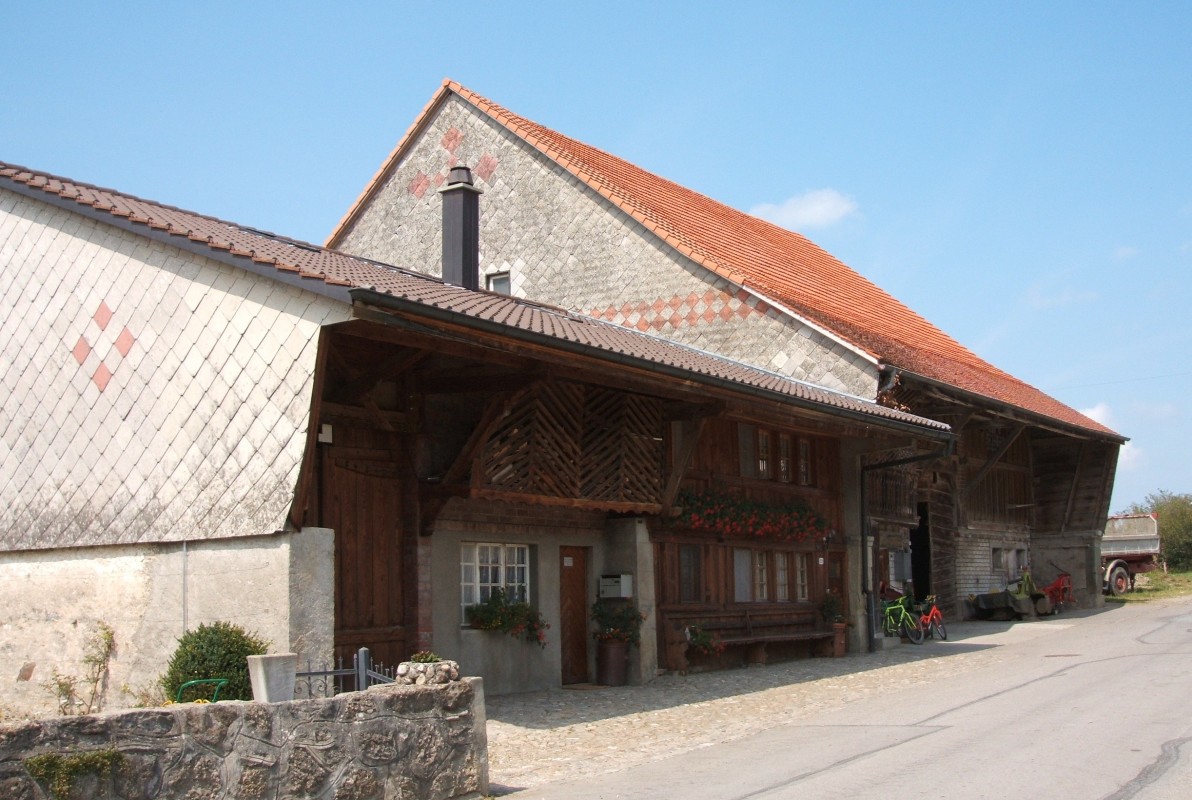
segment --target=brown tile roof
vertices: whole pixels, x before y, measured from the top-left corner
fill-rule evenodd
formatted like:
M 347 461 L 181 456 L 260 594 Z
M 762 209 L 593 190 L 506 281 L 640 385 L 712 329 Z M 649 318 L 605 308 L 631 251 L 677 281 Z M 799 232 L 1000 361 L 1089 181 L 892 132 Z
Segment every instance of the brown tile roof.
M 553 160 L 683 254 L 717 274 L 756 291 L 826 329 L 884 363 L 979 396 L 1093 432 L 1120 438 L 1116 433 L 1009 374 L 989 364 L 883 290 L 803 236 L 744 213 L 515 114 L 448 79 L 432 99 L 328 240 L 332 245 L 363 207 L 437 106 L 453 92 Z
M 272 268 L 278 277 L 297 276 L 310 281 L 309 288 L 341 287 L 340 296 L 347 302 L 347 290 L 367 290 L 380 303 L 427 316 L 441 316 L 459 324 L 484 327 L 514 338 L 530 338 L 560 349 L 574 349 L 596 357 L 681 374 L 685 378 L 775 397 L 782 397 L 804 406 L 890 424 L 946 435 L 947 425 L 801 382 L 670 341 L 538 303 L 487 292 L 470 291 L 424 275 L 106 189 L 0 162 L 0 186 L 83 212 L 143 234 L 168 234 L 167 238 L 216 258 L 241 257 L 260 267 Z M 232 262 L 246 267 L 245 260 Z

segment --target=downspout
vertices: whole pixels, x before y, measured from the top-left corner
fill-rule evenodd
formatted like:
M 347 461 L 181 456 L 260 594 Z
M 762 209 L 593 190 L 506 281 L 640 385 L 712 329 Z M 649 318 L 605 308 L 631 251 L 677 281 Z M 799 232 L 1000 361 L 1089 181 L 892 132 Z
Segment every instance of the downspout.
M 182 605 L 182 614 L 183 634 L 187 633 L 189 628 L 188 623 L 188 544 L 186 540 L 183 540 L 182 544 L 181 585 L 182 595 L 181 599 Z
M 860 554 L 862 591 L 866 599 L 867 630 L 866 643 L 867 652 L 876 652 L 877 605 L 869 574 L 869 555 L 866 548 L 870 537 L 870 525 L 867 502 L 867 476 L 869 472 L 901 466 L 913 463 L 948 457 L 954 452 L 955 440 L 950 438 L 940 449 L 929 453 L 861 467 L 860 505 L 861 509 L 861 531 Z

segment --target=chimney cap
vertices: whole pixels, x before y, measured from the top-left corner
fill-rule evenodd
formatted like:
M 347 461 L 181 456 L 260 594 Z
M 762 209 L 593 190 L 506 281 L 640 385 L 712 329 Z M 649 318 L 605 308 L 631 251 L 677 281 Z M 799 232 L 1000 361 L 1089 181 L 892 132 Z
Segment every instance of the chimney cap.
M 467 189 L 479 193 L 484 193 L 474 186 L 471 170 L 468 166 L 459 165 L 450 169 L 444 186 L 438 190 L 440 193 L 452 190 L 463 189 Z

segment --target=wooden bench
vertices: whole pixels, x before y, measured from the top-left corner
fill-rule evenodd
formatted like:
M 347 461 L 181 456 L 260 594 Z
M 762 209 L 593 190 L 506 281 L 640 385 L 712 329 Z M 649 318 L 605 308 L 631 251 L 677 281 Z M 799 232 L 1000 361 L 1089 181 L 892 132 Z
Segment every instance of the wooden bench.
M 707 612 L 675 611 L 667 614 L 668 629 L 667 646 L 668 666 L 684 673 L 688 666 L 687 652 L 690 646 L 688 627 L 695 626 L 711 634 L 727 647 L 745 647 L 745 661 L 750 664 L 765 664 L 767 659 L 766 648 L 768 644 L 802 642 L 827 643 L 829 647 L 834 635 L 830 627 L 823 624 L 819 612 L 809 606 L 796 606 L 787 608 L 743 608 L 739 610 Z M 822 655 L 828 652 L 822 648 L 816 648 Z

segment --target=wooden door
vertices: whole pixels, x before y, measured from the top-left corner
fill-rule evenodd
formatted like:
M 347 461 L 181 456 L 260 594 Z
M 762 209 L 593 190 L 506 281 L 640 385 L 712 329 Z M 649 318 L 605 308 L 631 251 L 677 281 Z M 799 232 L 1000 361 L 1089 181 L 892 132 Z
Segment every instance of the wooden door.
M 560 551 L 560 638 L 563 685 L 588 682 L 588 603 L 587 549 L 582 547 L 561 546 Z
M 350 664 L 352 655 L 361 647 L 369 647 L 373 661 L 393 666 L 408 657 L 403 578 L 399 480 L 397 467 L 390 461 L 356 457 L 329 448 L 324 452 L 323 467 L 322 507 L 323 525 L 335 530 L 335 652 Z

